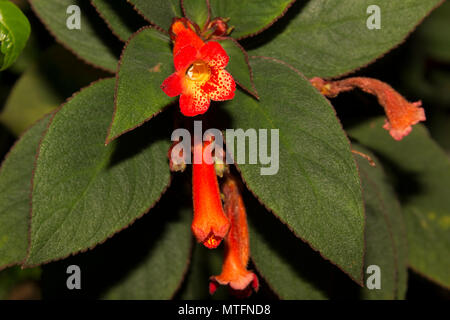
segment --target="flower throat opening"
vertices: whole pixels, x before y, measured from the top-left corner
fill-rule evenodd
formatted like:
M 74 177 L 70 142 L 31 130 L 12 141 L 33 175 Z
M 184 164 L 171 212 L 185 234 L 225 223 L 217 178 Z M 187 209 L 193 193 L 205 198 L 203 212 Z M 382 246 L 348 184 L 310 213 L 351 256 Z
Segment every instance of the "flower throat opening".
M 211 72 L 209 67 L 205 62 L 201 61 L 196 61 L 188 68 L 186 74 L 189 79 L 193 81 L 205 81 L 209 80 Z

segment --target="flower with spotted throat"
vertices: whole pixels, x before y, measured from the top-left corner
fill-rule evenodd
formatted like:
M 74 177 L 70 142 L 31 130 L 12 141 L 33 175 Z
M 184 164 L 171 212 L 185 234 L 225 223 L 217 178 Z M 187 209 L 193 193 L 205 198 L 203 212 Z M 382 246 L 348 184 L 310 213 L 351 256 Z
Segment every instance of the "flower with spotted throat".
M 186 116 L 194 116 L 205 113 L 209 108 L 211 100 L 217 101 L 221 101 L 233 99 L 235 93 L 236 85 L 232 76 L 224 69 L 227 65 L 229 61 L 228 55 L 219 43 L 214 41 L 210 41 L 206 43 L 195 33 L 187 22 L 183 19 L 176 19 L 172 25 L 171 30 L 171 35 L 174 42 L 174 60 L 175 72 L 171 75 L 162 83 L 161 88 L 168 96 L 173 97 L 180 95 L 180 99 L 179 103 L 181 112 Z

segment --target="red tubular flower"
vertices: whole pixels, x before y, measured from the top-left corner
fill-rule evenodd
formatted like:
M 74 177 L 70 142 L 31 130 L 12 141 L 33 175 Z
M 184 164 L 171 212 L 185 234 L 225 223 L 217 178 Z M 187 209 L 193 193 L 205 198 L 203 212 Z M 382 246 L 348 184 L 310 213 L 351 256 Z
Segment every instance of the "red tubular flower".
M 182 113 L 186 116 L 193 116 L 205 113 L 208 109 L 210 104 L 210 100 L 221 101 L 233 99 L 234 97 L 236 86 L 235 82 L 231 75 L 224 69 L 228 63 L 229 59 L 228 55 L 219 43 L 212 41 L 204 43 L 193 30 L 180 20 L 176 20 L 171 27 L 171 32 L 172 36 L 175 40 L 174 49 L 174 58 L 175 72 L 171 75 L 162 83 L 161 88 L 168 96 L 173 97 L 180 95 L 180 108 Z
M 207 247 L 212 249 L 218 246 L 229 230 L 230 224 L 223 210 L 217 178 L 214 163 L 208 164 L 203 154 L 203 152 L 209 143 L 205 143 L 202 147 L 201 143 L 194 146 L 194 152 L 202 152 L 202 163 L 200 164 L 193 164 L 193 198 L 194 216 L 191 228 L 193 233 L 198 241 L 203 243 Z
M 225 239 L 225 257 L 221 274 L 217 276 L 212 276 L 209 289 L 211 295 L 214 293 L 219 285 L 229 285 L 232 290 L 237 291 L 242 295 L 248 296 L 252 293 L 252 289 L 257 291 L 259 286 L 258 277 L 252 272 L 247 270 L 247 266 L 250 252 L 249 247 L 249 236 L 246 216 L 246 212 L 240 192 L 237 184 L 233 178 L 228 177 L 222 188 L 223 193 L 225 197 L 224 209 L 230 221 L 231 225 L 230 229 Z
M 376 79 L 357 77 L 336 81 L 326 81 L 317 77 L 310 80 L 313 85 L 324 95 L 328 97 L 336 97 L 340 92 L 349 91 L 357 87 L 370 94 L 377 96 L 379 103 L 384 107 L 387 118 L 384 128 L 389 131 L 392 137 L 396 140 L 400 140 L 411 132 L 413 125 L 426 120 L 424 109 L 419 107 L 422 105 L 421 101 L 410 103 L 389 85 Z

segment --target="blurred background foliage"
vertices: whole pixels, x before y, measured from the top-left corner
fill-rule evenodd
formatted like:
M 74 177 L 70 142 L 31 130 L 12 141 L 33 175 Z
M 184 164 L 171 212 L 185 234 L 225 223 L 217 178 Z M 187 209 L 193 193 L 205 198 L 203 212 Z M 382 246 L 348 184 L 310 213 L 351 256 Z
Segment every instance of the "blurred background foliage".
M 13 0 L 27 15 L 31 25 L 31 36 L 19 59 L 7 70 L 0 72 L 0 153 L 3 158 L 18 136 L 40 117 L 56 108 L 74 93 L 94 80 L 112 75 L 87 65 L 54 41 L 30 9 L 26 0 Z M 446 2 L 431 14 L 404 43 L 371 65 L 355 73 L 355 75 L 374 77 L 391 84 L 411 101 L 422 100 L 427 116 L 426 126 L 435 140 L 450 154 L 450 3 Z M 111 279 L 119 283 L 125 270 L 133 267 L 125 257 L 128 249 L 136 243 L 136 239 L 146 234 L 153 223 L 145 215 L 138 224 L 132 226 L 91 251 L 37 268 L 21 270 L 19 266 L 0 271 L 0 299 L 32 299 L 64 297 L 77 298 L 100 298 L 106 293 Z M 206 253 L 204 247 L 194 246 L 191 264 L 199 266 L 190 269 L 184 282 L 174 297 L 179 299 L 207 298 L 208 275 L 219 274 L 222 252 Z M 381 116 L 383 112 L 375 98 L 358 91 L 341 95 L 332 101 L 345 128 L 349 128 L 369 116 Z M 448 291 L 410 271 L 409 277 L 407 299 L 449 299 L 450 295 Z M 357 286 L 334 267 L 324 266 L 329 271 L 332 287 L 329 296 L 336 298 L 352 298 L 357 294 Z M 78 292 L 69 292 L 65 287 L 67 275 L 66 269 L 69 264 L 77 264 L 87 271 L 87 279 L 83 278 L 84 283 L 89 283 L 82 295 Z M 265 285 L 262 290 L 251 299 L 276 297 Z M 212 298 L 219 299 L 228 297 L 227 291 L 222 287 Z M 172 205 L 166 200 L 157 205 L 156 211 Z M 267 224 L 281 224 L 274 217 Z M 313 261 L 318 253 L 309 252 Z M 259 206 L 252 198 L 248 197 L 250 203 Z M 89 282 L 93 277 L 97 280 Z

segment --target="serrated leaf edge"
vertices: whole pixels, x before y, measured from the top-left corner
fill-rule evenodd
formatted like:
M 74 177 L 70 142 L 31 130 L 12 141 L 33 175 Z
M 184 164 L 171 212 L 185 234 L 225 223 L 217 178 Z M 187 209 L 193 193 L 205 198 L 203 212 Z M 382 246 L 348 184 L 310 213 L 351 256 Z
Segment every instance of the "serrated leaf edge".
M 39 122 L 42 121 L 48 116 L 55 112 L 55 110 L 52 111 L 47 113 L 37 120 L 25 130 L 24 131 L 16 140 L 7 153 L 4 158 L 0 166 L 0 172 L 2 172 L 4 165 L 4 164 L 8 159 L 10 155 L 15 149 L 16 146 L 20 143 L 22 138 L 31 130 L 31 128 Z M 20 265 L 22 262 L 22 260 L 18 261 L 17 261 L 9 263 L 5 265 L 1 265 L 0 267 L 0 271 L 13 266 Z M 28 226 L 30 225 L 30 221 L 28 221 Z M 45 131 L 41 133 L 44 135 Z M 37 153 L 37 148 L 36 151 Z
M 125 52 L 130 42 L 140 33 L 144 31 L 149 29 L 153 29 L 159 31 L 161 31 L 153 26 L 144 26 L 138 30 L 134 33 L 130 37 L 123 48 L 119 61 L 115 78 L 116 80 L 114 94 L 114 110 L 112 119 L 107 133 L 105 142 L 105 146 L 117 138 L 128 132 L 129 132 L 141 126 L 148 121 L 152 119 L 171 105 L 176 102 L 175 101 L 168 104 L 160 110 L 141 122 L 134 126 L 112 137 L 111 136 L 111 132 L 116 115 L 117 109 L 117 98 L 119 79 L 119 71 L 121 67 L 123 60 Z
M 316 248 L 308 241 L 299 235 L 282 219 L 257 196 L 255 192 L 253 191 L 245 180 L 239 167 L 235 162 L 235 166 L 241 177 L 243 182 L 247 188 L 264 208 L 270 212 L 294 234 L 298 238 L 302 241 L 306 243 L 311 249 L 318 252 L 323 259 L 328 261 L 334 265 L 348 276 L 355 282 L 362 287 L 364 286 L 364 273 L 363 275 L 364 259 L 366 250 L 365 233 L 366 225 L 366 221 L 365 206 L 362 207 L 363 219 L 363 252 L 361 256 L 361 268 L 360 272 L 359 279 L 355 278 L 337 264 L 328 258 L 324 256 L 320 250 Z M 292 66 L 285 62 L 281 60 L 275 58 L 262 56 L 252 56 L 249 58 L 256 59 L 263 59 L 273 61 L 281 64 L 286 66 L 296 73 L 301 77 L 306 80 L 308 80 L 301 72 Z M 333 111 L 349 144 L 349 148 L 351 145 L 350 141 L 346 133 L 343 128 L 342 124 L 337 116 L 336 112 L 334 108 L 331 104 L 328 99 L 326 99 L 330 107 Z M 359 188 L 362 196 L 362 188 L 360 175 L 359 170 L 357 170 L 359 178 Z M 357 169 L 358 168 L 357 164 L 353 156 L 352 158 L 354 163 Z
M 27 253 L 25 259 L 20 263 L 22 269 L 28 268 L 32 268 L 53 262 L 66 259 L 71 256 L 91 250 L 104 243 L 118 233 L 124 230 L 130 226 L 136 221 L 142 217 L 152 209 L 159 201 L 171 185 L 172 179 L 172 175 L 169 176 L 169 181 L 159 196 L 150 207 L 133 219 L 126 225 L 119 229 L 114 231 L 103 240 L 91 246 L 68 254 L 64 256 L 44 261 L 40 263 L 32 264 L 26 264 L 31 254 L 32 240 L 31 241 L 32 229 L 32 195 L 34 183 L 34 179 L 38 157 L 39 159 L 41 145 L 57 113 L 62 110 L 62 108 L 80 93 L 85 90 L 104 80 L 113 79 L 115 78 L 103 78 L 95 81 L 86 86 L 75 93 L 64 102 L 60 107 L 53 111 L 52 117 L 49 122 L 40 140 L 38 149 L 36 154 L 31 182 L 30 197 L 30 212 Z
M 81 61 L 97 69 L 113 74 L 115 73 L 115 70 L 104 67 L 97 64 L 84 58 L 66 44 L 61 40 L 56 35 L 53 31 L 41 17 L 36 9 L 34 5 L 34 0 L 29 0 L 30 6 L 34 13 L 45 28 L 56 41 L 58 43 L 63 47 L 70 52 Z
M 253 71 L 249 62 L 249 56 L 247 52 L 240 44 L 236 39 L 229 37 L 220 37 L 215 39 L 219 40 L 217 41 L 225 40 L 229 40 L 233 42 L 236 47 L 240 49 L 244 56 L 245 60 L 246 63 L 249 70 L 250 80 L 252 87 L 251 89 L 248 88 L 244 86 L 238 81 L 234 79 L 237 84 L 245 91 L 254 97 L 258 100 L 260 99 L 257 90 L 255 86 L 254 81 Z

